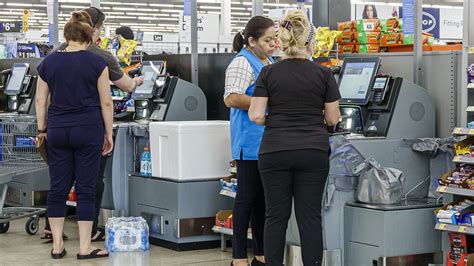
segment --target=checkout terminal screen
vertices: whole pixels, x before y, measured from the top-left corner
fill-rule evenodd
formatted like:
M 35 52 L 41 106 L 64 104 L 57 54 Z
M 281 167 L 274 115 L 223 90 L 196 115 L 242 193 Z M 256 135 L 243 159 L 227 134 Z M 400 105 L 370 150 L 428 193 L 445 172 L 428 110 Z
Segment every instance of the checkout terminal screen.
M 340 82 L 339 87 L 340 92 L 343 99 L 351 99 L 362 100 L 366 98 L 370 86 L 371 80 L 376 64 L 375 62 L 367 62 L 355 63 L 351 62 L 346 64 L 342 79 Z
M 136 94 L 152 94 L 155 83 L 156 78 L 157 74 L 151 65 L 144 65 L 141 71 L 143 75 L 143 79 L 144 81 L 142 85 L 138 87 L 135 91 Z
M 13 93 L 20 93 L 23 81 L 27 71 L 27 66 L 23 66 L 19 67 L 17 66 L 13 68 L 6 88 L 6 92 Z

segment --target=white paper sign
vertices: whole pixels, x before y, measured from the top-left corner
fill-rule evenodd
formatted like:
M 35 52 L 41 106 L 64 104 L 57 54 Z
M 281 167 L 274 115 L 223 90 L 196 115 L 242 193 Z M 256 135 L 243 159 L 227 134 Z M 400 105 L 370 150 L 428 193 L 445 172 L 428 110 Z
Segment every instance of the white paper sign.
M 462 39 L 463 31 L 463 9 L 455 9 L 441 8 L 440 11 L 440 17 L 439 22 L 440 38 L 445 39 Z
M 198 32 L 198 42 L 216 43 L 219 42 L 219 36 L 220 14 L 198 14 L 197 30 Z M 191 20 L 191 16 L 184 16 L 181 12 L 180 21 L 180 42 L 191 42 L 191 26 L 190 28 Z

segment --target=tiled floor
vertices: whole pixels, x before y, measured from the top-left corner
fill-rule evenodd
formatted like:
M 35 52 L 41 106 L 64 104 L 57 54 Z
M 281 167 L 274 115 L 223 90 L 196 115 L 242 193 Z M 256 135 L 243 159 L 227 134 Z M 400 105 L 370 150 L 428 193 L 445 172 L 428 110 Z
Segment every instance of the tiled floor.
M 9 231 L 5 234 L 0 234 L 0 266 L 21 265 L 83 265 L 87 266 L 106 265 L 128 266 L 151 265 L 161 266 L 168 265 L 186 265 L 209 266 L 229 266 L 231 259 L 230 249 L 228 252 L 221 252 L 220 249 L 206 250 L 183 252 L 178 252 L 154 246 L 147 252 L 115 253 L 108 258 L 91 260 L 82 262 L 76 259 L 76 254 L 78 250 L 77 224 L 72 220 L 67 220 L 65 232 L 70 238 L 66 243 L 66 248 L 68 252 L 67 256 L 60 260 L 51 260 L 50 255 L 51 244 L 44 244 L 40 238 L 45 219 L 42 219 L 40 227 L 41 228 L 37 235 L 31 236 L 26 233 L 24 228 L 25 220 L 17 220 L 11 222 Z M 103 248 L 103 242 L 98 242 L 96 247 Z

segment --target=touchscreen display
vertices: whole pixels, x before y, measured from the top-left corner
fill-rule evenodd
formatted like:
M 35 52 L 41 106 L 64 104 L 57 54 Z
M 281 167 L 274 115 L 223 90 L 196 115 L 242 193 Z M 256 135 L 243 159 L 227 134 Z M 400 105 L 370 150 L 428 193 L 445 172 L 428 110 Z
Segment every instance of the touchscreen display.
M 340 82 L 339 88 L 341 95 L 343 99 L 352 99 L 361 100 L 365 99 L 368 93 L 373 73 L 376 66 L 376 62 L 368 62 L 352 63 L 352 62 L 346 64 L 342 79 Z
M 138 87 L 135 91 L 136 94 L 152 94 L 155 83 L 156 78 L 158 74 L 156 73 L 152 67 L 148 65 L 144 65 L 142 68 L 142 73 L 144 81 L 142 85 Z
M 23 80 L 28 68 L 26 67 L 28 66 L 15 66 L 12 70 L 12 72 L 7 85 L 6 90 L 7 93 L 13 93 L 17 94 L 20 93 Z
M 388 79 L 388 77 L 379 77 L 375 79 L 373 87 L 375 89 L 384 89 L 387 81 Z

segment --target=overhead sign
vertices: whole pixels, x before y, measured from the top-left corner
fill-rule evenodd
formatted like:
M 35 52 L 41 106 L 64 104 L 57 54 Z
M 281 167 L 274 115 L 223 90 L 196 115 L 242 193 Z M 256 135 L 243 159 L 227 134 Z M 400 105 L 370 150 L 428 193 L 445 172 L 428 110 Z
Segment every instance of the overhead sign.
M 157 34 L 153 35 L 153 40 L 158 42 L 162 42 L 163 40 L 163 35 L 161 34 Z
M 13 33 L 17 32 L 17 33 L 21 32 L 22 23 L 18 21 L 7 21 L 5 22 L 0 22 L 0 33 Z
M 29 28 L 28 20 L 29 20 L 30 11 L 27 9 L 26 8 L 23 12 L 22 23 L 22 30 L 23 32 L 27 32 Z
M 219 36 L 220 14 L 198 14 L 197 19 L 198 42 L 216 43 L 219 42 Z M 191 17 L 185 16 L 181 12 L 180 27 L 180 42 L 191 42 Z

